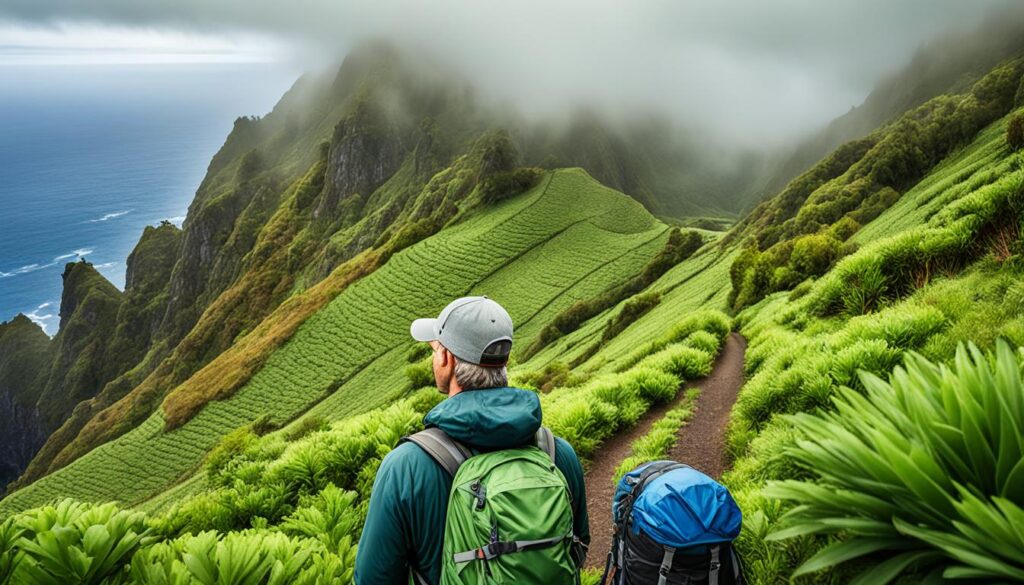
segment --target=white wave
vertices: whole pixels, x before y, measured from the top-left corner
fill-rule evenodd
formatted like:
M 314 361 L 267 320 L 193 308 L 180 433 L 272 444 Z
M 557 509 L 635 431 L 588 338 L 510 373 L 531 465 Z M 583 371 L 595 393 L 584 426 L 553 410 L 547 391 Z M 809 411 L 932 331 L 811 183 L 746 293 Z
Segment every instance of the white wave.
M 6 278 L 14 276 L 33 272 L 55 266 L 63 260 L 74 258 L 81 258 L 88 254 L 92 254 L 95 250 L 87 248 L 81 248 L 75 250 L 70 253 L 60 255 L 54 258 L 51 262 L 43 264 L 34 263 L 25 265 L 8 272 L 0 271 L 0 278 Z
M 54 303 L 50 302 L 45 302 L 39 305 L 38 304 L 37 310 L 46 308 L 52 305 Z
M 105 262 L 107 263 L 97 264 L 93 267 L 97 269 L 114 267 L 115 266 L 115 262 Z
M 4 278 L 11 277 L 16 275 L 28 273 L 47 268 L 56 265 L 56 261 L 41 265 L 36 263 L 22 266 L 10 272 L 6 272 L 0 271 L 0 278 Z
M 123 216 L 131 212 L 133 210 L 124 210 L 120 211 L 108 213 L 99 218 L 93 219 L 88 220 L 89 223 L 93 223 L 107 221 L 119 217 Z
M 85 255 L 93 253 L 95 250 L 86 248 L 81 248 L 73 251 L 71 253 L 63 254 L 54 258 L 53 262 L 58 262 L 65 259 L 85 256 Z

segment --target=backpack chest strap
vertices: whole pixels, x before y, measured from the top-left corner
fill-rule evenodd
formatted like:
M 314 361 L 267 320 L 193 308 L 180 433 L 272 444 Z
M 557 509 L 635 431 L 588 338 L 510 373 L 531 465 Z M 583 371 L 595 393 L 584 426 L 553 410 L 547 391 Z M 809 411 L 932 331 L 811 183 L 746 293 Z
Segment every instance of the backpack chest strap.
M 462 563 L 477 560 L 490 560 L 504 554 L 534 550 L 553 546 L 562 542 L 571 536 L 559 536 L 546 539 L 516 541 L 494 542 L 477 549 L 453 554 L 453 562 Z

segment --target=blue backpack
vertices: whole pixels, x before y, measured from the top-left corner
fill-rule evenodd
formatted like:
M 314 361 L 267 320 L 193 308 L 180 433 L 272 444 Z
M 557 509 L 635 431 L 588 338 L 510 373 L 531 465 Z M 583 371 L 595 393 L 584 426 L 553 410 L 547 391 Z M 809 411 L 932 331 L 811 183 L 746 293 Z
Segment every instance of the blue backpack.
M 741 564 L 732 544 L 741 529 L 742 517 L 739 508 L 726 488 L 706 475 L 688 466 L 672 461 L 658 461 L 642 465 L 625 475 L 618 483 L 612 506 L 615 531 L 602 582 L 613 585 L 740 585 L 744 583 Z

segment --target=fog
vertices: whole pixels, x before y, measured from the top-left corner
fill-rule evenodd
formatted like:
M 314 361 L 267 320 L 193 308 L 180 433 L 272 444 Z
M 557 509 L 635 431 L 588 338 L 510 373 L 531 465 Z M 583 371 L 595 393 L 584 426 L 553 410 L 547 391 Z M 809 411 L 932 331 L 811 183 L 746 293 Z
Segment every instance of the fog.
M 908 63 L 917 47 L 950 30 L 976 27 L 986 16 L 1019 4 L 1005 0 L 834 0 L 827 2 L 808 0 L 633 0 L 548 1 L 536 0 L 377 0 L 371 3 L 346 0 L 169 0 L 142 3 L 129 0 L 3 0 L 0 17 L 9 28 L 76 30 L 75 26 L 154 31 L 169 37 L 199 35 L 218 47 L 235 39 L 271 46 L 275 57 L 309 69 L 338 61 L 349 48 L 368 39 L 383 38 L 449 65 L 477 84 L 480 94 L 512 103 L 527 116 L 558 118 L 579 104 L 614 112 L 651 112 L 668 115 L 682 126 L 700 131 L 710 142 L 742 148 L 770 148 L 790 143 L 860 103 L 879 80 Z

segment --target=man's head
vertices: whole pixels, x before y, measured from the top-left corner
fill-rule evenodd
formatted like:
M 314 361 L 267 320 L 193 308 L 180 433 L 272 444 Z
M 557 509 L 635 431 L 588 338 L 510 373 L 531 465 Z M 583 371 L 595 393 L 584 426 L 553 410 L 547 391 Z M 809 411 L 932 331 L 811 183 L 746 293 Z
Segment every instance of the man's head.
M 443 309 L 436 319 L 427 318 L 414 320 L 411 327 L 411 334 L 416 341 L 428 342 L 434 350 L 433 365 L 435 380 L 440 391 L 446 394 L 455 394 L 462 390 L 506 386 L 507 382 L 506 366 L 511 348 L 513 328 L 511 319 L 506 311 L 495 301 L 483 296 L 458 298 Z

